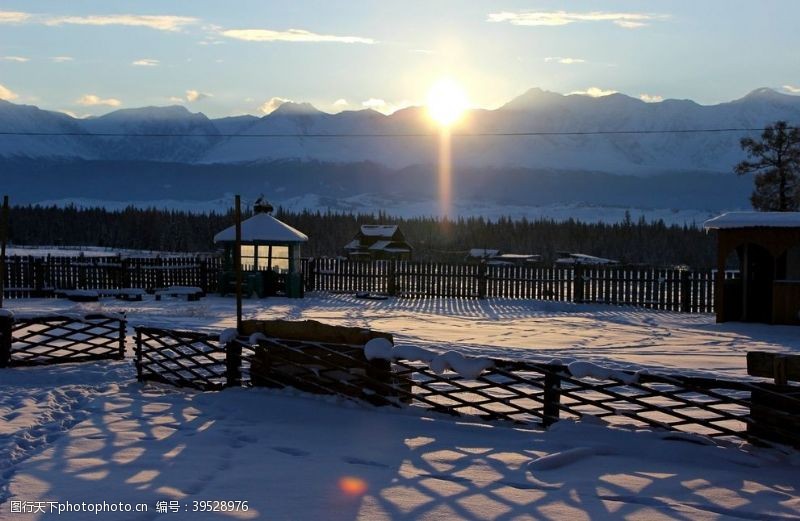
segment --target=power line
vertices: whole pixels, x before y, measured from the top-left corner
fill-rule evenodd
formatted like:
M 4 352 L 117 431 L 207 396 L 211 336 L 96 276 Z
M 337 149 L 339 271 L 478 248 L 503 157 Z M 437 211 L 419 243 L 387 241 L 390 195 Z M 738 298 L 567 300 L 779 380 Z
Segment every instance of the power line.
M 132 137 L 155 138 L 192 137 L 245 138 L 404 138 L 429 138 L 438 137 L 439 133 L 306 133 L 266 133 L 234 134 L 198 134 L 176 133 L 112 133 L 66 132 L 36 132 L 0 131 L 0 136 L 61 137 Z M 540 131 L 518 132 L 456 132 L 449 134 L 454 137 L 485 137 L 568 136 L 614 135 L 684 134 L 705 133 L 738 133 L 763 132 L 766 128 L 708 128 L 704 129 L 622 130 L 600 131 L 574 131 L 554 132 Z M 792 130 L 798 127 L 788 127 Z

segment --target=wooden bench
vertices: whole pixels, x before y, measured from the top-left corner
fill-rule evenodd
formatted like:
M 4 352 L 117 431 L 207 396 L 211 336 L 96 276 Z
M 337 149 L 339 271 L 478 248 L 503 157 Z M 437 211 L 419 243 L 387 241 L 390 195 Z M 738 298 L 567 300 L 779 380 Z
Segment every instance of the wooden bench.
M 200 298 L 205 296 L 205 292 L 200 287 L 182 286 L 172 286 L 167 288 L 156 290 L 155 295 L 157 301 L 160 301 L 163 296 L 168 296 L 176 298 L 185 297 L 187 301 L 198 301 Z
M 774 379 L 774 384 L 764 384 L 764 390 L 755 390 L 751 392 L 751 418 L 755 423 L 747 427 L 749 433 L 762 439 L 800 446 L 797 440 L 800 435 L 800 386 L 790 385 L 790 382 L 800 382 L 800 355 L 763 352 L 747 352 L 747 375 Z

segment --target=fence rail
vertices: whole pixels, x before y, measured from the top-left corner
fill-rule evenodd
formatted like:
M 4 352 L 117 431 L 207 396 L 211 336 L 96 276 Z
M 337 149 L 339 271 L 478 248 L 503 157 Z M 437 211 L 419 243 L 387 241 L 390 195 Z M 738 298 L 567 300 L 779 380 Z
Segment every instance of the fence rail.
M 366 292 L 405 297 L 493 298 L 549 300 L 566 302 L 626 305 L 673 311 L 703 313 L 714 312 L 714 272 L 636 267 L 602 267 L 580 266 L 552 267 L 427 263 L 404 261 L 358 261 L 342 259 L 302 259 L 301 266 L 307 291 Z M 53 296 L 57 290 L 77 289 L 96 290 L 135 288 L 150 290 L 170 286 L 198 286 L 208 293 L 216 291 L 223 268 L 223 259 L 216 257 L 169 257 L 139 258 L 107 257 L 47 257 L 14 256 L 6 258 L 5 293 L 8 298 Z M 728 272 L 725 278 L 735 278 L 737 274 Z
M 98 314 L 88 314 L 83 316 L 63 315 L 53 315 L 17 318 L 10 314 L 0 315 L 0 367 L 27 366 L 79 362 L 107 359 L 124 359 L 126 320 L 121 317 Z
M 463 375 L 449 369 L 435 370 L 431 359 L 419 360 L 400 357 L 392 360 L 367 360 L 359 346 L 264 338 L 253 344 L 243 337 L 221 343 L 218 335 L 139 327 L 137 331 L 137 367 L 140 381 L 152 380 L 205 390 L 256 383 L 276 387 L 295 387 L 307 392 L 334 394 L 378 404 L 419 407 L 456 416 L 470 416 L 525 424 L 539 423 L 545 426 L 564 418 L 599 417 L 611 424 L 654 428 L 719 438 L 743 439 L 770 444 L 774 440 L 800 446 L 800 431 L 770 424 L 768 433 L 751 417 L 755 397 L 759 398 L 756 409 L 773 417 L 785 416 L 800 406 L 800 387 L 748 381 L 739 381 L 664 374 L 637 374 L 629 371 L 599 372 L 571 370 L 569 366 L 486 358 L 487 367 L 479 376 Z

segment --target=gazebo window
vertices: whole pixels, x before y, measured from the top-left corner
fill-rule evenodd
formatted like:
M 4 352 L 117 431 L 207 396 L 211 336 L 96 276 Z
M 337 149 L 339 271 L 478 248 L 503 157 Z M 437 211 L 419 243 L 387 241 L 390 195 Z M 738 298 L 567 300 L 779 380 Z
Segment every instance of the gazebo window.
M 241 245 L 241 265 L 244 270 L 253 270 L 255 265 L 255 246 L 251 245 Z
M 289 248 L 286 246 L 271 246 L 272 252 L 271 251 L 272 260 L 272 269 L 278 268 L 282 272 L 288 272 L 289 268 Z

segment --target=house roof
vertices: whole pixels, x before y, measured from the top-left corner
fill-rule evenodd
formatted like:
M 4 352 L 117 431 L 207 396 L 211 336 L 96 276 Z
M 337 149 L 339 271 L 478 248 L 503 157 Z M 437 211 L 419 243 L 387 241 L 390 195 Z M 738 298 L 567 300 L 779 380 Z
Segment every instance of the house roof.
M 473 248 L 469 250 L 468 256 L 471 257 L 481 258 L 484 257 L 494 257 L 499 254 L 499 250 L 497 249 Z
M 800 228 L 800 212 L 759 212 L 752 211 L 748 212 L 728 212 L 709 220 L 704 223 L 705 230 L 716 229 L 752 228 L 757 227 L 786 228 Z
M 411 251 L 410 247 L 404 246 L 401 242 L 385 240 L 376 241 L 376 242 L 369 246 L 369 250 L 381 250 L 389 252 L 404 252 Z
M 308 237 L 303 233 L 280 221 L 267 213 L 258 213 L 241 222 L 242 236 L 242 242 L 254 242 L 258 241 L 267 242 L 296 243 L 308 241 Z M 235 242 L 235 225 L 229 227 L 218 233 L 214 237 L 214 242 Z
M 361 233 L 366 236 L 377 237 L 392 237 L 396 233 L 398 226 L 396 225 L 362 225 L 360 228 Z

